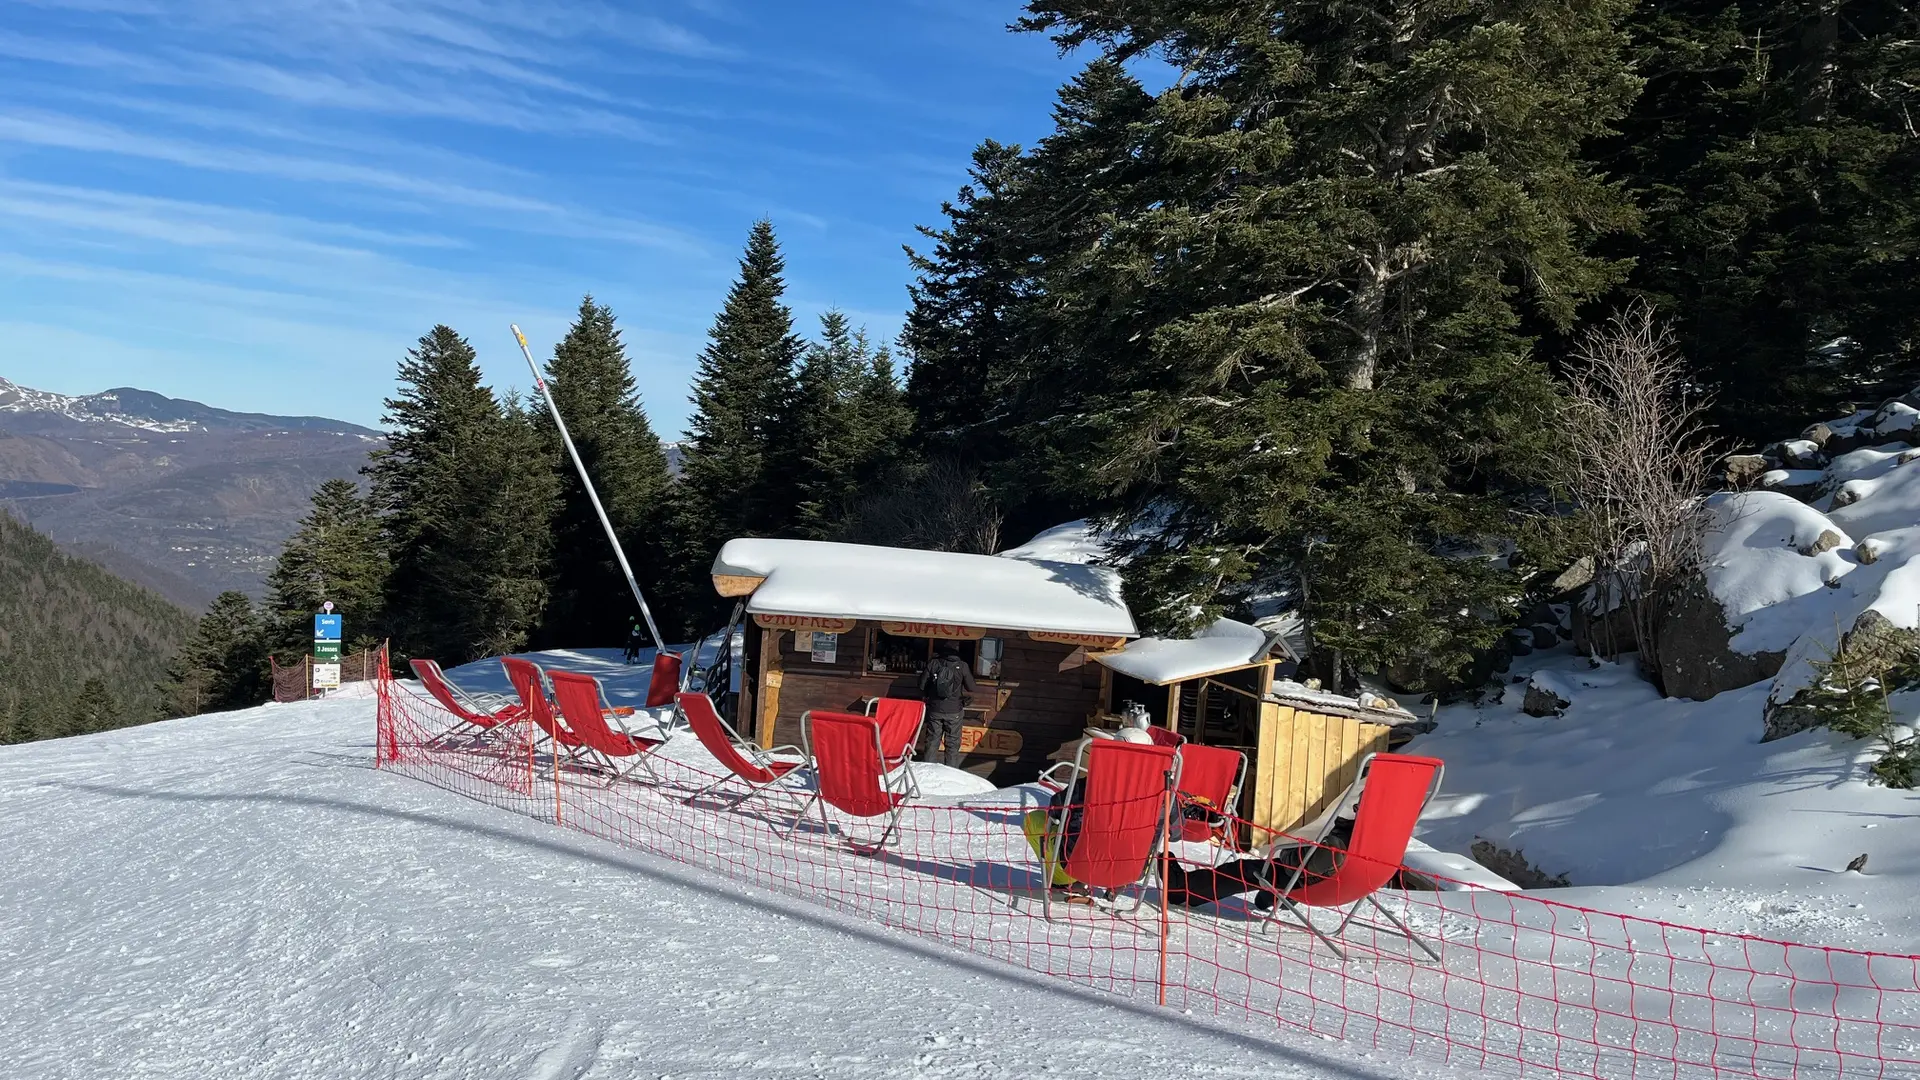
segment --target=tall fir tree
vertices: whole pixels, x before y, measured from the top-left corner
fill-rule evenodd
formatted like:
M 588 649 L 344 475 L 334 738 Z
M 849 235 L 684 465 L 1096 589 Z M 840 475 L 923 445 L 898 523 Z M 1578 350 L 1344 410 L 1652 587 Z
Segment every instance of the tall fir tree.
M 732 537 L 778 535 L 790 530 L 796 501 L 793 484 L 800 471 L 800 448 L 793 426 L 796 404 L 795 367 L 805 345 L 794 333 L 791 310 L 784 304 L 784 263 L 771 222 L 762 219 L 753 226 L 740 265 L 740 272 L 709 332 L 709 343 L 700 355 L 691 398 L 694 408 L 682 452 L 680 481 L 674 487 L 683 629 L 705 630 L 720 608 L 708 585 L 708 566 L 719 546 Z
M 1022 26 L 1103 54 L 1062 92 L 1054 132 L 1028 155 L 1003 235 L 1029 236 L 1020 312 L 1021 369 L 987 405 L 1007 412 L 1027 469 L 1050 476 L 1057 492 L 1094 491 L 1114 521 L 1135 525 L 1128 589 L 1151 628 L 1185 630 L 1229 608 L 1254 572 L 1284 570 L 1302 586 L 1317 645 L 1340 669 L 1452 669 L 1497 636 L 1527 554 L 1484 553 L 1481 537 L 1528 537 L 1529 484 L 1538 477 L 1553 386 L 1527 328 L 1569 326 L 1579 302 L 1618 283 L 1625 267 L 1591 252 L 1596 236 L 1633 224 L 1629 200 L 1580 159 L 1580 149 L 1623 112 L 1637 90 L 1620 25 L 1627 0 L 1297 3 L 1280 19 L 1271 3 L 1201 0 L 1035 0 Z M 1125 67 L 1148 54 L 1184 73 L 1174 86 L 1150 95 Z
M 1920 50 L 1920 8 L 1903 0 L 1768 4 L 1749 0 L 1656 0 L 1636 6 L 1631 24 L 1646 89 L 1613 138 L 1599 144 L 1600 159 L 1630 182 L 1648 212 L 1645 229 L 1621 249 L 1637 259 L 1632 285 L 1675 319 L 1681 346 L 1724 432 L 1762 442 L 1834 414 L 1847 402 L 1868 404 L 1911 389 L 1920 378 Z
M 350 638 L 363 644 L 380 640 L 385 633 L 385 596 L 389 567 L 380 521 L 352 481 L 332 478 L 322 483 L 311 497 L 311 510 L 285 544 L 267 580 L 267 635 L 272 651 L 283 656 L 305 654 L 312 639 L 312 616 L 332 601 Z
M 576 319 L 545 369 L 550 391 L 651 607 L 664 599 L 667 516 L 665 496 L 670 480 L 665 454 L 640 401 L 613 312 L 588 296 L 582 300 Z M 544 408 L 532 411 L 561 494 L 554 519 L 550 579 L 551 594 L 536 639 L 546 647 L 620 643 L 637 612 L 634 601 L 579 476 Z
M 120 705 L 104 681 L 97 677 L 87 678 L 71 702 L 55 733 L 55 737 L 69 737 L 121 727 L 123 720 Z
M 237 591 L 228 591 L 217 596 L 169 667 L 167 681 L 163 688 L 171 715 L 181 716 L 260 705 L 270 696 L 268 652 L 265 629 L 249 597 Z
M 1011 378 L 1023 353 L 1022 287 L 1028 273 L 1026 261 L 1035 239 L 1021 221 L 1020 207 L 1030 199 L 1020 185 L 1027 164 L 1019 148 L 988 140 L 974 151 L 967 184 L 941 210 L 948 223 L 943 228 L 920 227 L 920 233 L 933 243 L 928 250 L 906 249 L 917 279 L 908 287 L 911 304 L 900 341 L 910 359 L 905 397 L 915 416 L 917 438 L 926 452 L 976 460 L 992 460 L 1006 447 L 994 422 L 1001 417 L 983 405 L 996 399 L 998 387 Z
M 384 593 L 394 653 L 456 663 L 521 648 L 540 619 L 546 596 L 545 561 L 558 476 L 531 422 L 516 405 L 504 409 L 481 380 L 474 349 L 452 329 L 441 324 L 422 337 L 399 365 L 397 395 L 386 402 L 389 440 L 366 470 L 371 480 L 370 502 L 380 516 L 390 564 Z
M 808 349 L 798 371 L 792 436 L 803 450 L 794 489 L 798 502 L 791 531 L 807 539 L 835 538 L 857 499 L 882 481 L 900 459 L 914 418 L 904 402 L 888 350 L 871 346 L 863 330 L 853 329 L 843 312 L 829 311 L 822 316 L 821 340 Z

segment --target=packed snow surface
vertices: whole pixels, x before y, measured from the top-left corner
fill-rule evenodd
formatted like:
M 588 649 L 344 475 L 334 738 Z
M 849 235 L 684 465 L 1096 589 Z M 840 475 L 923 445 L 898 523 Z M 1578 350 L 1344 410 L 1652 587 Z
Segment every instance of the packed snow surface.
M 1089 565 L 811 541 L 771 539 L 734 539 L 725 544 L 713 564 L 712 573 L 765 578 L 748 603 L 749 612 L 894 621 L 923 621 L 979 627 L 1020 629 L 1133 637 L 1137 630 L 1122 597 L 1120 576 L 1111 569 Z
M 82 738 L 0 748 L 0 1059 L 9 1078 L 260 1080 L 707 1077 L 1268 1077 L 1357 1079 L 1470 1075 L 1280 1031 L 1253 1036 L 1167 1010 L 1110 998 L 563 830 L 372 768 L 373 701 L 343 698 L 182 720 Z M 603 652 L 545 654 L 547 663 L 621 676 Z M 644 666 L 610 691 L 618 701 L 645 690 Z M 480 667 L 452 673 L 462 685 L 485 683 L 492 675 Z
M 1517 853 L 1546 875 L 1565 875 L 1575 888 L 1547 892 L 1556 900 L 1627 914 L 1766 937 L 1902 954 L 1920 952 L 1920 911 L 1911 900 L 1920 890 L 1920 792 L 1890 790 L 1867 783 L 1868 745 L 1820 729 L 1761 744 L 1764 684 L 1727 692 L 1703 702 L 1663 698 L 1626 663 L 1600 665 L 1557 649 L 1517 660 L 1506 689 L 1480 706 L 1442 707 L 1437 731 L 1414 740 L 1407 752 L 1437 755 L 1447 763 L 1443 789 L 1421 822 L 1419 838 L 1445 851 L 1467 852 L 1478 839 Z M 1558 717 L 1532 718 L 1519 710 L 1527 681 L 1550 683 L 1570 704 Z M 1850 859 L 1869 854 L 1867 873 L 1844 872 Z M 1920 702 L 1903 694 L 1894 704 L 1909 715 Z

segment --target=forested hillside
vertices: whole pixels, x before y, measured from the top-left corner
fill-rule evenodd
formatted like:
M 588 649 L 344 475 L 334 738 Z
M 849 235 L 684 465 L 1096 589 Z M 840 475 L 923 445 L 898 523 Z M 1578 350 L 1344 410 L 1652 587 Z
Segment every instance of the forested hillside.
M 9 515 L 0 512 L 0 742 L 16 742 L 147 722 L 164 715 L 158 687 L 165 675 L 169 658 L 194 629 L 194 617 L 154 593 L 116 577 L 97 565 L 61 553 L 51 541 Z

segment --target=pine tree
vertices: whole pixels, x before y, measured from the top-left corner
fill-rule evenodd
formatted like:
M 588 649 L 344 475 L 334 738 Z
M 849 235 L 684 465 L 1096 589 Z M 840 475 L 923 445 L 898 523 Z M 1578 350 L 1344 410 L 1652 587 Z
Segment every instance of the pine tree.
M 1010 376 L 1021 354 L 1021 285 L 1028 270 L 1023 263 L 1034 238 L 1019 225 L 1020 178 L 1026 165 L 1019 148 L 987 140 L 974 151 L 969 182 L 953 201 L 941 205 L 948 224 L 942 229 L 918 228 L 934 244 L 927 253 L 906 249 L 917 280 L 908 288 L 912 304 L 900 340 L 910 359 L 905 400 L 915 414 L 917 431 L 927 450 L 986 461 L 1002 453 L 1005 443 L 996 436 L 993 412 L 982 406 Z
M 524 650 L 545 611 L 550 591 L 546 576 L 554 539 L 548 525 L 554 515 L 560 479 L 550 466 L 545 441 L 530 412 L 515 395 L 508 394 L 484 451 L 494 468 L 483 474 L 492 483 L 492 496 L 476 519 L 476 531 L 492 540 L 482 560 L 484 591 L 477 600 L 467 653 L 473 656 L 497 656 Z
M 650 605 L 657 604 L 662 594 L 666 522 L 665 495 L 670 480 L 665 454 L 640 401 L 612 310 L 587 296 L 573 324 L 545 369 L 550 391 Z M 622 641 L 635 611 L 634 601 L 572 460 L 568 457 L 549 416 L 542 410 L 533 413 L 561 494 L 553 522 L 551 593 L 537 639 L 546 646 L 610 645 Z
M 391 564 L 384 591 L 394 654 L 457 663 L 520 648 L 538 622 L 546 599 L 545 560 L 558 477 L 543 441 L 516 403 L 504 409 L 481 380 L 474 350 L 453 330 L 441 324 L 424 336 L 399 365 L 399 392 L 386 402 L 390 441 L 367 469 Z
M 71 703 L 57 730 L 53 733 L 54 737 L 68 737 L 113 729 L 121 725 L 122 717 L 119 705 L 103 680 L 97 677 L 87 678 Z
M 5 695 L 4 707 L 0 707 L 0 746 L 22 743 L 33 739 L 33 732 L 21 714 L 18 695 L 10 693 Z
M 217 597 L 171 664 L 164 689 L 172 715 L 181 716 L 259 705 L 270 696 L 268 651 L 264 629 L 251 601 L 243 592 L 227 591 Z
M 801 468 L 794 435 L 795 367 L 804 345 L 793 332 L 792 313 L 784 303 L 784 262 L 770 221 L 755 223 L 740 263 L 740 273 L 709 333 L 709 343 L 699 358 L 691 401 L 695 408 L 682 454 L 680 482 L 675 485 L 679 579 L 682 589 L 683 629 L 700 630 L 719 609 L 707 584 L 709 563 L 721 544 L 732 537 L 778 535 L 790 529 L 796 501 L 791 487 Z
M 1682 351 L 1714 401 L 1714 416 L 1721 429 L 1753 441 L 1771 440 L 1853 402 L 1870 403 L 1911 388 L 1920 376 L 1920 86 L 1920 8 L 1902 0 L 1763 4 L 1733 0 L 1657 0 L 1637 6 L 1631 22 L 1646 90 L 1600 153 L 1617 174 L 1627 177 L 1648 211 L 1644 233 L 1620 249 L 1638 259 L 1632 285 L 1676 317 Z
M 830 311 L 822 316 L 822 339 L 808 350 L 798 371 L 793 435 L 802 449 L 801 468 L 794 482 L 798 503 L 792 531 L 807 538 L 826 539 L 835 536 L 856 500 L 882 480 L 901 456 L 903 442 L 912 426 L 912 414 L 905 406 L 887 349 L 871 347 L 863 330 L 854 330 L 842 312 Z
M 389 568 L 380 523 L 352 481 L 337 478 L 324 481 L 311 498 L 311 510 L 285 544 L 267 581 L 268 644 L 277 655 L 305 654 L 312 639 L 312 617 L 329 600 L 341 616 L 347 633 L 356 640 L 377 642 L 383 636 L 385 623 L 384 591 Z
M 1631 205 L 1578 156 L 1636 92 L 1618 24 L 1627 2 L 1297 3 L 1279 20 L 1270 4 L 1035 0 L 1024 28 L 1052 32 L 1063 49 L 1093 44 L 1104 54 L 1062 93 L 1054 133 L 1030 154 L 1021 188 L 1054 213 L 1016 215 L 1032 242 L 1020 379 L 994 397 L 1011 412 L 1027 468 L 1110 499 L 1110 518 L 1139 526 L 1128 583 L 1139 614 L 1152 629 L 1183 630 L 1223 612 L 1255 571 L 1287 570 L 1301 579 L 1317 644 L 1347 669 L 1391 665 L 1449 670 L 1497 636 L 1528 552 L 1484 551 L 1482 537 L 1527 537 L 1528 485 L 1539 477 L 1552 384 L 1526 329 L 1569 327 L 1578 302 L 1618 283 L 1625 268 L 1590 251 L 1597 235 L 1632 224 Z M 1174 87 L 1149 95 L 1124 65 L 1150 53 L 1186 74 Z

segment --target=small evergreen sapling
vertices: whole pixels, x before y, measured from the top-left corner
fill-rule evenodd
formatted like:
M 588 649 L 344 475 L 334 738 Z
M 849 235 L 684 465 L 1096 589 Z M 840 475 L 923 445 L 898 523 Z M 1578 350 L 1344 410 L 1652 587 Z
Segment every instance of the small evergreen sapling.
M 1819 676 L 1812 687 L 1797 698 L 1796 704 L 1817 716 L 1825 727 L 1857 739 L 1874 739 L 1880 744 L 1879 754 L 1870 769 L 1872 776 L 1890 788 L 1911 789 L 1920 785 L 1920 739 L 1895 722 L 1888 695 L 1891 690 L 1920 685 L 1920 658 L 1909 657 L 1890 670 L 1871 675 L 1864 665 L 1848 658 L 1844 645 L 1830 652 L 1826 660 L 1813 662 Z

